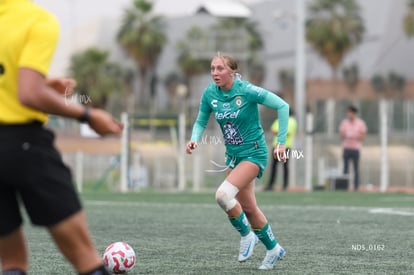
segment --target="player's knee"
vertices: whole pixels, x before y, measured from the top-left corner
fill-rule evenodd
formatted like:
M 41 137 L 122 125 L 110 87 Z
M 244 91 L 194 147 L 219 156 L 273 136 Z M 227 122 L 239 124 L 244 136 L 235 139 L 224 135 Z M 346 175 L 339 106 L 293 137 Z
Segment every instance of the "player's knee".
M 221 191 L 217 191 L 216 194 L 215 199 L 216 197 L 216 201 L 221 208 L 226 211 L 230 210 L 228 208 L 232 206 L 230 205 L 234 203 L 228 197 L 226 193 Z
M 233 208 L 237 203 L 235 197 L 239 191 L 239 189 L 226 180 L 219 186 L 219 187 L 216 193 L 216 200 L 219 206 L 226 212 Z

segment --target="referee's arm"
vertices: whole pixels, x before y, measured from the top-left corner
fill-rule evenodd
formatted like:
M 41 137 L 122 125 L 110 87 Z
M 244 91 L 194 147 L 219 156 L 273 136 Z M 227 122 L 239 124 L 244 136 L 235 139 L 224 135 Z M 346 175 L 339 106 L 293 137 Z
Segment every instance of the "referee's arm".
M 54 90 L 47 85 L 43 74 L 31 68 L 21 67 L 18 73 L 18 97 L 21 104 L 48 114 L 52 114 L 75 119 L 85 118 L 93 130 L 95 130 L 99 135 L 114 134 L 119 134 L 122 130 L 122 125 L 118 122 L 114 120 L 110 114 L 102 110 L 93 108 L 89 109 L 79 104 L 68 104 L 65 99 Z
M 46 84 L 45 76 L 36 70 L 29 68 L 23 67 L 19 68 L 18 85 L 18 93 L 19 101 L 24 105 L 42 112 L 76 119 L 82 116 L 84 112 L 84 107 L 79 104 L 67 104 L 62 97 Z

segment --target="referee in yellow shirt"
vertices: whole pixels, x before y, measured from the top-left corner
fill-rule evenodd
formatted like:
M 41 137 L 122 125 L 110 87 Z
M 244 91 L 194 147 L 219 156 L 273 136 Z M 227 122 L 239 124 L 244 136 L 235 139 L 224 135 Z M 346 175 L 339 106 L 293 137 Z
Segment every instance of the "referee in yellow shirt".
M 273 158 L 270 168 L 271 169 L 269 181 L 267 185 L 264 190 L 267 191 L 274 191 L 273 187 L 275 180 L 277 177 L 277 166 L 279 162 L 283 165 L 283 170 L 284 174 L 283 179 L 283 190 L 287 190 L 289 178 L 289 153 L 292 148 L 294 140 L 295 135 L 297 130 L 297 122 L 295 118 L 294 119 L 294 114 L 292 109 L 290 109 L 289 114 L 288 127 L 288 131 L 286 141 L 286 148 L 287 156 L 285 162 L 281 162 L 277 158 Z M 278 144 L 277 135 L 279 127 L 278 120 L 275 120 L 271 127 L 271 131 L 275 136 L 273 142 L 273 148 Z
M 92 274 L 96 275 L 109 274 L 104 268 L 91 238 L 79 199 L 74 189 L 71 175 L 54 146 L 54 134 L 42 126 L 47 121 L 47 114 L 54 114 L 87 122 L 100 135 L 121 133 L 122 127 L 107 112 L 74 104 L 67 105 L 61 94 L 72 90 L 75 83 L 70 79 L 56 79 L 52 81 L 46 81 L 47 72 L 58 40 L 59 26 L 54 16 L 28 0 L 0 0 L 0 154 L 0 259 L 4 275 L 25 275 L 28 269 L 27 248 L 22 228 L 22 217 L 20 211 L 21 200 L 33 224 L 46 227 L 60 250 L 71 263 L 79 274 Z M 72 273 L 63 270 L 62 274 Z

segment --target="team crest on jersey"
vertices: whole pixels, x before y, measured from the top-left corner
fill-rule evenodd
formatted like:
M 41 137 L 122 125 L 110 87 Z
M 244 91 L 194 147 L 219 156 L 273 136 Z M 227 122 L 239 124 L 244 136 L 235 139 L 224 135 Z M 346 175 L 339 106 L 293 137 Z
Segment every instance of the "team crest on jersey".
M 240 96 L 237 96 L 235 102 L 238 107 L 240 107 L 242 104 L 242 100 Z

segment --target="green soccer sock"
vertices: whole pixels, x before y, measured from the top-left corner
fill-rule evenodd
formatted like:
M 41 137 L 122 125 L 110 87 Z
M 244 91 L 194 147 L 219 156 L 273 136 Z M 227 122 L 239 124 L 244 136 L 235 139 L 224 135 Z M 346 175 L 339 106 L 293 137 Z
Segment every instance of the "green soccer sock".
M 261 229 L 254 229 L 254 231 L 257 236 L 260 240 L 265 246 L 267 250 L 270 250 L 274 248 L 277 244 L 277 240 L 274 235 L 270 226 L 267 222 L 266 225 Z
M 241 236 L 245 236 L 249 234 L 251 230 L 250 231 L 250 226 L 246 216 L 243 210 L 239 217 L 235 218 L 236 217 L 229 217 L 229 219 L 234 228 L 239 232 Z

